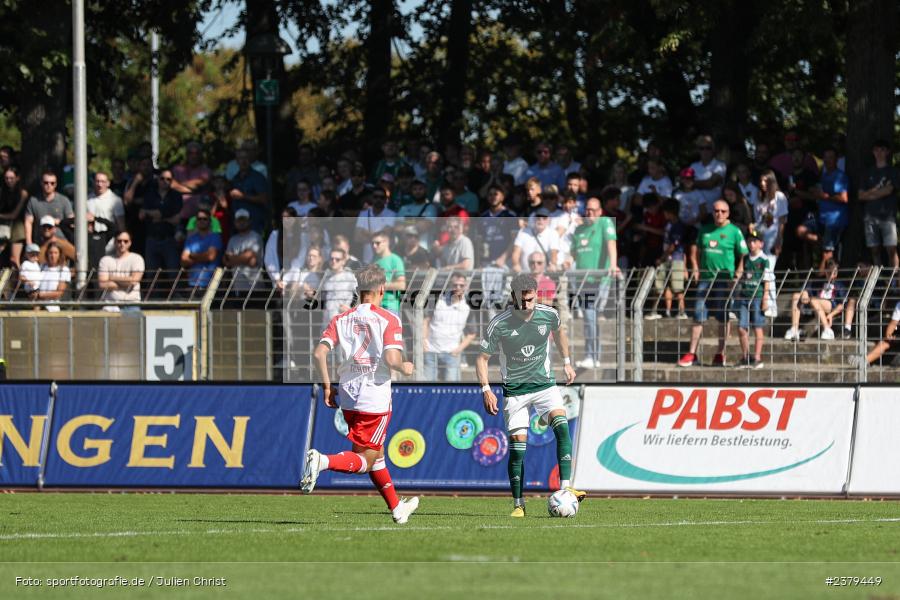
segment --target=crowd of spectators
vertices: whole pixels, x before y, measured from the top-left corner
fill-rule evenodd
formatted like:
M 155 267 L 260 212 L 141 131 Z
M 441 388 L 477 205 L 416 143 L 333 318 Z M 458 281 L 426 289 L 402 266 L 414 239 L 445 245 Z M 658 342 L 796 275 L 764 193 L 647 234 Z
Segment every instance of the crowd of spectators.
M 314 146 L 301 144 L 283 185 L 271 181 L 254 143 L 241 144 L 231 161 L 214 169 L 206 164 L 201 144 L 187 142 L 180 164 L 156 168 L 146 144 L 121 157 L 106 157 L 111 168 L 89 170 L 88 256 L 98 299 L 126 303 L 142 299 L 142 285 L 166 278 L 194 291 L 208 286 L 215 267 L 229 268 L 228 293 L 238 299 L 252 289 L 297 290 L 333 315 L 352 304 L 352 270 L 373 261 L 384 268 L 388 279 L 385 307 L 398 312 L 410 273 L 430 266 L 460 274 L 477 268 L 486 300 L 502 299 L 503 276 L 525 271 L 537 275 L 542 301 L 554 302 L 558 274 L 575 269 L 607 272 L 577 284 L 591 290 L 594 300 L 577 307 L 585 318 L 586 367 L 598 362 L 596 321 L 603 318 L 610 279 L 628 267 L 659 266 L 655 289 L 664 301 L 657 318 L 695 318 L 690 354 L 694 355 L 699 326 L 710 311 L 721 320 L 723 341 L 727 334 L 727 310 L 741 312 L 742 343 L 748 367 L 753 360 L 743 334 L 777 309 L 769 275 L 776 269 L 816 270 L 825 276 L 840 256 L 849 220 L 849 182 L 840 145 L 806 149 L 795 131 L 787 131 L 778 145 L 758 139 L 748 154 L 719 153 L 710 135 L 696 138 L 693 161 L 676 162 L 653 140 L 632 160 L 602 167 L 590 153 L 578 156 L 570 144 L 540 142 L 529 148 L 511 136 L 496 150 L 453 145 L 439 150 L 420 140 L 384 142 L 380 159 L 365 165 L 354 149 L 332 157 L 317 156 Z M 4 183 L 0 192 L 0 265 L 19 270 L 19 297 L 57 301 L 71 288 L 75 248 L 72 169 L 43 173 L 33 191 L 21 178 L 14 148 L 2 147 L 0 154 Z M 891 164 L 890 143 L 879 140 L 872 143 L 873 164 L 857 183 L 863 214 L 863 233 L 873 263 L 897 267 L 897 196 L 900 174 Z M 751 250 L 756 289 L 726 308 L 721 297 L 732 294 L 722 277 L 749 274 L 743 255 Z M 834 309 L 806 290 L 792 302 L 795 309 L 810 305 L 830 332 Z M 433 347 L 459 349 L 430 324 Z M 736 251 L 730 266 L 712 257 L 725 246 Z M 453 297 L 440 307 L 444 316 L 455 314 Z M 452 361 L 432 365 L 452 374 Z M 787 338 L 799 336 L 794 323 Z

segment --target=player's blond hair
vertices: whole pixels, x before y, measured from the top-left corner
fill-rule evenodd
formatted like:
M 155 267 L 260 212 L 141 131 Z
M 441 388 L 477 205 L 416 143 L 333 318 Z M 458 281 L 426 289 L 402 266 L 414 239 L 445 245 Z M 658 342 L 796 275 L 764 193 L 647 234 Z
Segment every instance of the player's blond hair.
M 370 264 L 356 272 L 357 288 L 360 293 L 375 293 L 381 287 L 385 285 L 386 281 L 385 271 L 379 266 L 375 264 Z

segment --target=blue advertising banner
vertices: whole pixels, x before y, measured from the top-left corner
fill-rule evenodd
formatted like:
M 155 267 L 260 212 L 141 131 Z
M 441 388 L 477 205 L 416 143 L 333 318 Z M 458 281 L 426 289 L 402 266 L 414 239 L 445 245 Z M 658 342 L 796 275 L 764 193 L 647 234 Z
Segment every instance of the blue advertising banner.
M 275 487 L 294 488 L 300 479 L 311 405 L 311 386 L 117 385 L 67 385 L 59 385 L 54 411 L 49 453 L 45 475 L 46 486 Z
M 24 384 L 4 383 L 0 388 L 0 486 L 36 486 L 38 481 L 41 443 L 45 425 L 47 421 L 50 392 L 50 384 Z
M 399 488 L 509 489 L 507 472 L 508 440 L 502 415 L 491 416 L 484 411 L 480 386 L 393 385 L 393 413 L 388 429 L 385 454 L 394 484 Z M 538 491 L 558 488 L 558 474 L 554 434 L 533 413 L 528 436 L 528 448 L 526 456 L 526 489 Z M 319 398 L 313 434 L 313 447 L 327 455 L 350 449 L 351 445 L 345 436 L 347 428 L 340 411 L 326 408 Z M 319 476 L 317 487 L 330 488 L 366 488 L 372 485 L 368 476 L 325 471 Z M 570 422 L 570 429 L 574 435 L 580 403 L 575 389 L 559 387 L 564 397 Z M 502 391 L 498 386 L 494 391 L 502 403 Z

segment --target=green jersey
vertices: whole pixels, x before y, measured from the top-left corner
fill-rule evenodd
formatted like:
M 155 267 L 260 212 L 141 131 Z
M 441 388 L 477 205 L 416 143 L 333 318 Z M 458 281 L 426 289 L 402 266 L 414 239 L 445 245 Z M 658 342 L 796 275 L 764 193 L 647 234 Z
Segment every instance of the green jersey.
M 603 233 L 600 228 L 599 220 L 592 223 L 585 221 L 575 229 L 572 235 L 571 250 L 575 263 L 575 268 L 581 270 L 595 270 L 599 268 L 600 261 L 603 242 Z
M 764 290 L 763 278 L 768 267 L 768 260 L 765 254 L 761 253 L 756 257 L 747 255 L 743 258 L 744 264 L 744 272 L 741 290 L 741 297 L 747 299 L 758 299 L 762 298 Z
M 500 361 L 504 395 L 508 397 L 532 393 L 546 389 L 555 385 L 555 380 L 550 360 L 550 341 L 551 333 L 559 330 L 560 318 L 557 310 L 542 304 L 536 304 L 530 320 L 526 321 L 518 317 L 512 309 L 508 309 L 495 317 L 488 326 L 485 337 L 481 342 L 481 352 L 490 355 L 500 352 Z
M 599 217 L 597 221 L 597 226 L 600 230 L 602 235 L 600 250 L 601 257 L 600 261 L 599 268 L 603 270 L 609 270 L 611 266 L 610 261 L 611 258 L 607 250 L 607 246 L 606 242 L 611 241 L 617 241 L 616 224 L 614 218 L 608 217 Z
M 398 277 L 405 276 L 405 272 L 404 263 L 401 257 L 395 254 L 392 254 L 375 260 L 375 264 L 379 266 L 385 271 L 386 281 L 390 282 Z M 389 290 L 385 294 L 381 304 L 383 308 L 399 314 L 401 291 Z
M 697 238 L 701 276 L 702 280 L 714 280 L 717 274 L 723 274 L 727 272 L 730 278 L 734 277 L 736 260 L 748 253 L 747 244 L 739 228 L 730 223 L 718 227 L 713 223 L 700 226 Z

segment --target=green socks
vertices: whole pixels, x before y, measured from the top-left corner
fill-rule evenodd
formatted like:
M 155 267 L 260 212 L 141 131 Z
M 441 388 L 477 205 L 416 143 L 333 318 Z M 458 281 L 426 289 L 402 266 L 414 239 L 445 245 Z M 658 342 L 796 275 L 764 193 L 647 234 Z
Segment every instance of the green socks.
M 524 482 L 524 462 L 527 445 L 523 440 L 522 442 L 510 440 L 509 458 L 508 465 L 508 472 L 511 490 L 514 499 L 518 500 L 522 498 L 522 493 Z
M 557 443 L 557 456 L 559 468 L 560 481 L 567 481 L 571 479 L 572 448 L 572 444 L 569 431 L 568 421 L 565 416 L 556 416 L 551 421 L 550 425 L 553 430 Z

